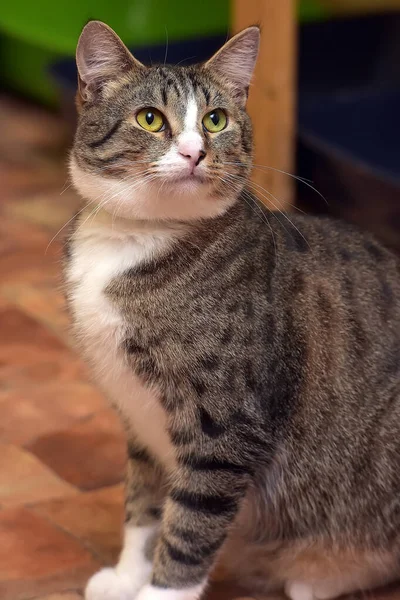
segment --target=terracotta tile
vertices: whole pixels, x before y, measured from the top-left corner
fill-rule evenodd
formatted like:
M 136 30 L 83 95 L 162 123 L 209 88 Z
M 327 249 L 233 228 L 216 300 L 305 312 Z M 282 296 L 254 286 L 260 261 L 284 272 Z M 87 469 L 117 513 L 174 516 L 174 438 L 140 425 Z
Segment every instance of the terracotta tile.
M 6 282 L 17 281 L 40 283 L 45 282 L 55 285 L 59 279 L 61 271 L 62 248 L 60 243 L 55 242 L 49 245 L 52 234 L 31 224 L 15 219 L 7 218 L 3 208 L 0 223 L 0 238 L 2 242 L 0 249 L 0 281 L 3 286 Z
M 246 593 L 237 586 L 233 584 L 229 583 L 213 583 L 208 590 L 204 597 L 207 600 L 255 600 L 255 598 L 252 598 L 246 595 Z M 271 595 L 270 600 L 285 600 L 285 596 Z M 261 600 L 261 598 L 257 596 L 257 600 Z M 264 596 L 265 600 L 269 596 Z
M 0 537 L 2 542 L 0 546 L 0 597 L 4 600 L 16 600 L 46 594 L 55 590 L 72 589 L 78 589 L 84 582 L 89 574 L 97 568 L 98 564 L 85 547 L 68 534 L 60 530 L 43 518 L 24 508 L 7 510 L 0 513 Z
M 38 194 L 32 195 L 26 199 L 22 199 L 17 202 L 10 202 L 4 208 L 4 213 L 9 217 L 14 217 L 18 219 L 22 219 L 27 222 L 40 225 L 51 231 L 54 236 L 62 227 L 62 229 L 56 237 L 58 241 L 63 238 L 67 224 L 82 205 L 82 201 L 69 183 L 62 187 L 46 190 L 40 190 Z
M 33 598 L 35 599 L 33 600 L 82 600 L 83 596 L 83 594 L 79 594 L 78 592 L 70 592 L 66 591 L 68 592 L 58 592 L 43 596 Z
M 5 392 L 9 393 L 21 386 L 57 380 L 61 383 L 65 382 L 82 380 L 85 376 L 85 372 L 82 364 L 78 361 L 65 355 L 50 358 L 45 353 L 38 351 L 36 355 L 32 352 L 18 352 L 13 348 L 14 355 L 18 361 L 23 359 L 25 363 L 13 365 L 0 365 L 0 392 Z
M 22 154 L 18 155 L 16 149 L 14 153 L 7 156 L 3 154 L 0 164 L 0 177 L 2 184 L 0 191 L 0 199 L 1 203 L 9 201 L 14 202 L 23 199 L 32 194 L 36 194 L 40 191 L 50 189 L 56 185 L 60 191 L 66 178 L 63 170 L 59 167 L 51 168 L 51 163 L 40 160 L 29 160 L 30 157 Z
M 57 590 L 61 593 L 64 591 L 76 590 L 81 593 L 81 597 L 77 594 L 79 599 L 83 598 L 83 591 L 86 584 L 91 575 L 95 573 L 101 566 L 96 564 L 96 567 L 86 565 L 78 567 L 66 572 L 61 572 L 44 579 L 28 581 L 23 579 L 21 580 L 8 581 L 4 583 L 0 582 L 0 596 L 1 600 L 36 600 Z
M 65 121 L 57 114 L 47 110 L 36 104 L 33 104 L 13 96 L 2 93 L 0 97 L 0 110 L 4 119 L 4 124 L 2 121 L 2 137 L 0 141 L 0 148 L 8 149 L 12 143 L 17 149 L 26 148 L 36 148 L 41 147 L 58 148 L 65 138 Z
M 12 344 L 26 344 L 32 346 L 43 346 L 52 351 L 64 350 L 64 347 L 58 339 L 52 335 L 36 321 L 25 315 L 17 309 L 9 308 L 0 312 L 0 329 L 2 333 L 0 340 L 1 346 Z
M 2 283 L 11 282 L 18 282 L 25 281 L 29 283 L 40 283 L 45 282 L 57 285 L 59 279 L 60 267 L 56 261 L 44 260 L 45 245 L 41 249 L 20 249 L 16 252 L 0 255 L 0 279 Z
M 113 410 L 105 410 L 66 430 L 44 436 L 27 446 L 39 459 L 57 473 L 60 477 L 83 490 L 90 490 L 116 484 L 122 481 L 126 461 L 125 446 L 125 436 L 119 419 Z
M 75 495 L 77 491 L 74 487 L 62 480 L 45 465 L 28 452 L 10 444 L 0 443 L 0 504 L 6 507 L 16 506 L 21 504 L 37 502 L 44 499 Z
M 66 143 L 68 139 L 66 135 L 65 123 L 55 115 L 30 107 L 14 106 L 15 98 L 7 103 L 0 97 L 0 110 L 2 118 L 2 135 L 0 141 L 0 177 L 2 184 L 0 191 L 0 198 L 10 198 L 14 201 L 20 197 L 25 197 L 35 190 L 42 190 L 58 184 L 61 188 L 67 176 Z
M 48 502 L 43 502 L 33 507 L 34 511 L 47 518 L 86 543 L 84 544 L 90 548 L 96 556 L 100 557 L 106 564 L 115 564 L 121 548 L 121 532 L 123 520 L 124 493 L 122 484 L 92 492 L 83 493 L 73 498 L 55 500 Z
M 41 324 L 16 308 L 6 308 L 0 311 L 0 390 L 12 390 L 24 383 L 55 379 L 61 382 L 77 380 L 85 376 L 85 371 L 81 363 L 61 341 L 58 337 L 51 333 Z
M 0 292 L 0 312 L 6 309 L 12 308 L 12 304 L 6 295 L 2 294 L 1 290 Z
M 35 226 L 30 223 L 24 223 L 23 221 L 9 218 L 4 214 L 4 210 L 2 210 L 2 218 L 0 222 L 0 239 L 5 240 L 14 248 L 25 249 L 31 249 L 41 250 L 45 249 L 49 241 L 49 233 L 40 228 Z M 53 254 L 43 254 L 44 262 L 52 258 Z
M 42 435 L 62 429 L 105 408 L 106 404 L 104 399 L 94 387 L 85 382 L 49 382 L 45 381 L 41 384 L 20 387 L 14 391 L 0 393 L 0 440 L 22 445 L 27 444 Z
M 9 235 L 0 235 L 0 256 L 5 255 L 9 255 L 14 252 L 18 251 L 20 247 L 16 238 Z M 0 179 L 1 177 L 1 168 L 0 170 Z M 1 215 L 3 218 L 3 210 Z
M 1 287 L 2 296 L 10 302 L 12 302 L 25 313 L 47 327 L 50 331 L 54 332 L 56 336 L 67 342 L 71 343 L 69 335 L 69 321 L 65 305 L 65 299 L 58 286 L 54 284 L 50 287 L 33 285 L 23 281 L 6 284 Z

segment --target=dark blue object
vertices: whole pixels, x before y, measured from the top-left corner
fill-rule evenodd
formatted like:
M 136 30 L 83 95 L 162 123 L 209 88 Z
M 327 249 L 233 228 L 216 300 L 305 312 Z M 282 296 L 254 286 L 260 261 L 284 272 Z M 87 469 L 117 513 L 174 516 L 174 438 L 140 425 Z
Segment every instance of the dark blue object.
M 377 177 L 387 178 L 400 185 L 400 89 L 386 89 L 344 93 L 328 96 L 319 96 L 300 104 L 299 121 L 299 135 L 304 143 L 326 153 L 341 154 L 343 159 L 361 164 L 375 173 Z
M 382 240 L 400 250 L 400 14 L 385 15 L 312 24 L 303 27 L 300 34 L 297 171 L 301 176 L 312 180 L 313 184 L 326 199 L 327 203 L 303 184 L 298 185 L 299 204 L 308 212 L 327 213 L 353 221 L 377 234 Z
M 376 176 L 400 181 L 400 55 L 400 15 L 385 16 L 343 20 L 307 25 L 302 29 L 300 37 L 299 86 L 299 108 L 298 119 L 300 140 L 309 148 L 314 148 L 316 152 L 335 155 L 339 154 L 348 161 L 354 161 L 376 172 Z

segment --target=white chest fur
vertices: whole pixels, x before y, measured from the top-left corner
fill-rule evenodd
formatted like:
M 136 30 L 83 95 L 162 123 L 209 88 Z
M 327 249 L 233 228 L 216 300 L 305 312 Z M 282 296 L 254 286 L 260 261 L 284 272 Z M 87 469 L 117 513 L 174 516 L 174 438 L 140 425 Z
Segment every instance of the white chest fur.
M 114 405 L 118 406 L 126 419 L 135 438 L 168 467 L 174 464 L 173 448 L 166 430 L 166 414 L 159 401 L 156 389 L 152 389 L 143 385 L 126 362 L 124 354 L 120 347 L 125 328 L 122 317 L 104 292 L 109 282 L 115 277 L 143 261 L 151 255 L 160 254 L 168 248 L 174 239 L 174 234 L 169 230 L 138 230 L 114 224 L 112 228 L 104 215 L 101 221 L 91 222 L 89 226 L 78 229 L 72 241 L 70 262 L 67 268 L 67 279 L 76 334 L 84 356 L 92 368 L 96 381 Z

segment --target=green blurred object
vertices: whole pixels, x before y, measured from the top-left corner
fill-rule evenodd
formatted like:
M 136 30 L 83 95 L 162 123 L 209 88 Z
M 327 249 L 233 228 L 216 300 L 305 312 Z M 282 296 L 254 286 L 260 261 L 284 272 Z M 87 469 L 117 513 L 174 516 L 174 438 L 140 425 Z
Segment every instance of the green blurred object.
M 57 95 L 47 73 L 49 65 L 64 56 L 73 56 L 81 28 L 88 20 L 97 19 L 104 21 L 116 30 L 125 43 L 131 46 L 145 46 L 164 42 L 225 33 L 229 30 L 230 0 L 203 0 L 196 2 L 185 0 L 38 0 L 17 0 L 13 2 L 3 2 L 0 14 L 0 76 L 3 84 L 23 94 L 50 105 L 57 104 Z M 299 20 L 303 22 L 320 20 L 329 16 L 319 0 L 299 0 Z
M 0 13 L 0 74 L 2 83 L 22 93 L 48 104 L 56 104 L 57 98 L 47 74 L 47 67 L 61 56 L 73 56 L 81 29 L 88 20 L 97 19 L 107 22 L 129 46 L 142 46 L 174 40 L 182 40 L 195 37 L 213 35 L 226 32 L 229 27 L 230 0 L 201 0 L 201 2 L 190 2 L 184 0 L 37 0 L 17 0 L 13 2 L 3 3 Z
M 324 19 L 329 16 L 325 7 L 317 0 L 300 0 L 298 5 L 299 7 L 299 18 L 300 22 L 304 22 L 319 21 Z

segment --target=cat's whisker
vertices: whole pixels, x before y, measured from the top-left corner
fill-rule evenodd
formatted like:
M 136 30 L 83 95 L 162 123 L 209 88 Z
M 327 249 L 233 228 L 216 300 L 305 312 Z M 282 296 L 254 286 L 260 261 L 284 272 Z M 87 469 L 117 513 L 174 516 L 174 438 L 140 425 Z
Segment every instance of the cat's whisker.
M 192 56 L 182 59 L 175 64 L 174 66 L 178 66 L 184 62 L 196 58 L 196 56 Z
M 250 195 L 251 200 L 253 201 L 253 205 L 251 207 L 252 209 L 256 208 L 257 212 L 254 211 L 257 216 L 271 228 L 270 223 L 269 223 L 267 218 L 260 207 L 258 205 Z M 232 185 L 232 183 L 222 177 L 218 176 L 219 179 L 224 183 L 230 187 L 236 194 L 237 192 L 236 187 Z M 246 193 L 246 190 L 243 190 L 243 193 Z M 251 205 L 248 202 L 249 206 Z M 246 198 L 245 201 L 247 202 Z
M 78 231 L 83 228 L 86 223 L 91 219 L 91 223 L 93 223 L 93 221 L 98 214 L 100 212 L 104 205 L 104 203 L 100 203 L 93 209 L 86 219 L 77 229 L 77 231 Z
M 64 185 L 59 195 L 61 196 L 62 195 L 73 185 L 72 182 L 68 183 L 69 179 L 68 178 Z
M 280 205 L 281 201 L 268 190 L 256 182 L 246 180 L 246 185 L 251 186 L 264 192 L 271 198 L 276 201 L 278 205 L 275 210 L 281 211 L 281 209 Z M 291 208 L 298 211 L 299 212 L 304 215 L 306 213 L 300 209 L 295 205 L 291 203 L 284 203 L 287 205 Z
M 263 211 L 261 207 L 249 192 L 245 189 L 243 189 L 242 192 L 251 202 L 253 206 L 256 206 L 257 208 L 264 216 L 266 218 Z M 281 223 L 282 226 L 287 233 L 290 236 L 290 232 L 284 224 L 285 223 Z M 268 225 L 273 235 L 273 231 L 270 223 L 268 221 Z M 276 246 L 275 239 L 274 237 L 274 242 L 275 250 L 276 252 Z M 274 215 L 273 211 L 270 211 L 270 215 L 275 216 Z M 249 204 L 249 202 L 247 202 L 245 197 L 243 197 L 247 204 Z
M 93 216 L 92 221 L 94 220 L 93 219 L 100 211 L 109 200 L 109 198 L 105 198 L 103 201 L 96 205 L 83 222 L 79 224 L 78 228 L 76 230 L 77 234 L 81 229 L 83 229 L 85 225 L 89 220 Z
M 86 204 L 83 208 L 76 213 L 75 212 L 69 220 L 64 224 L 62 226 L 57 232 L 51 239 L 48 244 L 45 250 L 44 254 L 46 257 L 49 248 L 54 241 L 61 232 L 66 227 L 80 214 L 87 208 Z
M 304 182 L 313 183 L 313 181 L 309 179 L 296 175 L 293 174 L 289 172 L 265 165 L 258 164 L 256 163 L 252 163 L 252 167 L 253 166 L 259 169 L 263 169 L 270 170 L 281 173 L 293 178 L 297 179 L 301 182 Z
M 270 203 L 274 209 L 278 212 L 290 223 L 303 239 L 305 241 L 309 248 L 310 248 L 309 242 L 308 241 L 286 213 L 281 210 L 271 199 L 271 198 L 276 199 L 273 195 L 266 190 L 265 190 L 268 195 L 267 196 L 258 190 L 258 193 Z M 257 191 L 257 188 L 254 189 Z M 273 215 L 274 211 L 272 211 Z
M 62 225 L 62 226 L 51 239 L 46 247 L 44 255 L 47 255 L 48 250 L 51 245 L 61 232 L 77 217 L 87 208 L 87 204 L 85 204 L 78 212 L 73 214 L 71 218 L 68 219 L 66 223 Z M 95 203 L 104 196 L 104 193 L 98 197 L 94 199 L 85 201 L 91 204 Z
M 157 198 L 156 200 L 158 204 L 160 197 L 160 195 L 163 185 L 164 186 L 166 182 L 166 179 L 164 178 L 161 184 L 161 185 L 158 190 L 157 194 Z
M 249 186 L 259 186 L 261 190 L 262 190 L 271 196 L 278 204 L 279 206 L 280 202 L 278 198 L 277 198 L 270 192 L 261 186 L 257 183 L 247 179 L 246 177 L 241 176 L 231 173 L 226 173 L 229 175 L 233 177 L 240 178 L 243 182 L 244 185 Z M 305 212 L 292 203 L 286 203 L 289 207 L 301 213 L 302 214 L 306 214 Z M 277 207 L 277 210 L 281 209 L 279 208 Z
M 252 195 L 247 192 L 247 190 L 242 190 L 245 195 L 244 199 L 245 199 L 246 202 L 246 195 L 247 197 L 251 203 L 251 205 L 256 207 L 257 209 L 263 216 L 264 221 L 267 223 L 272 235 L 273 242 L 275 251 L 275 255 L 277 255 L 277 248 L 275 235 L 272 227 L 269 221 L 265 215 L 262 209 L 255 200 L 252 196 Z M 249 204 L 248 201 L 247 204 Z
M 149 175 L 148 173 L 144 172 L 142 177 L 137 181 L 134 182 L 127 190 L 127 194 L 132 194 L 132 192 L 136 190 L 146 183 L 148 184 L 152 181 L 157 178 L 154 174 Z M 112 228 L 114 225 L 115 217 L 116 217 L 121 206 L 124 201 L 124 199 L 122 196 L 117 203 L 117 204 L 113 211 L 112 216 Z
M 130 175 L 126 177 L 122 180 L 128 184 L 128 188 L 125 191 L 126 194 L 129 194 L 136 189 L 146 180 L 147 176 L 146 169 L 140 173 L 135 174 L 135 178 Z M 108 202 L 113 199 L 121 195 L 121 198 L 117 201 L 117 205 L 113 211 L 112 222 L 112 227 L 113 225 L 117 210 L 121 205 L 124 200 L 119 189 L 116 193 L 111 196 L 106 198 L 102 205 L 103 207 Z
M 91 202 L 93 205 L 94 201 L 97 205 L 89 215 L 85 221 L 77 227 L 77 231 L 82 228 L 92 216 L 92 222 L 103 207 L 112 200 L 117 197 L 122 193 L 118 189 L 118 191 L 111 195 L 107 197 L 107 192 L 105 192 Z M 123 179 L 126 180 L 127 178 Z
M 102 206 L 102 203 L 96 205 L 90 212 L 89 214 L 83 222 L 79 224 L 79 225 L 76 230 L 76 232 L 79 232 L 93 215 L 98 213 Z
M 61 232 L 66 227 L 80 214 L 87 208 L 86 204 L 83 208 L 76 213 L 75 212 L 69 220 L 62 226 L 52 238 L 48 244 L 45 250 L 45 256 L 50 246 L 57 237 Z M 96 202 L 104 196 L 104 193 L 97 198 L 92 200 L 86 200 L 91 204 L 92 204 Z M 68 186 L 69 188 L 72 184 L 72 183 Z
M 165 67 L 167 60 L 168 50 L 169 44 L 168 31 L 166 26 L 165 24 L 166 42 L 166 46 L 164 59 L 163 66 Z
M 277 200 L 274 195 L 260 185 L 250 181 L 246 181 L 246 185 L 252 186 L 264 198 L 269 201 L 273 208 L 282 215 L 299 234 L 303 239 L 310 249 L 309 241 L 308 241 L 286 213 L 281 210 L 270 198 Z M 238 176 L 230 175 L 228 176 L 236 179 L 240 178 Z M 285 228 L 288 234 L 291 233 Z M 259 188 L 264 191 L 261 192 Z M 264 192 L 267 194 L 262 193 Z
M 252 162 L 252 168 L 259 170 L 269 170 L 277 172 L 283 174 L 296 180 L 305 185 L 320 196 L 327 206 L 329 205 L 328 201 L 320 191 L 312 185 L 310 180 L 279 169 L 264 165 L 260 165 Z M 240 162 L 225 162 L 222 164 L 228 165 L 241 166 L 245 166 L 245 164 Z
M 276 212 L 277 212 L 283 216 L 292 226 L 299 234 L 303 239 L 309 248 L 311 249 L 311 248 L 308 241 L 298 228 L 288 216 L 281 210 L 280 210 L 278 206 L 277 207 L 273 201 L 272 201 L 270 196 L 267 196 L 258 192 L 263 197 L 267 200 L 269 201 L 269 202 L 275 210 L 271 211 L 271 215 L 273 215 L 276 219 Z M 292 233 L 286 228 L 282 222 L 280 222 L 289 235 Z

